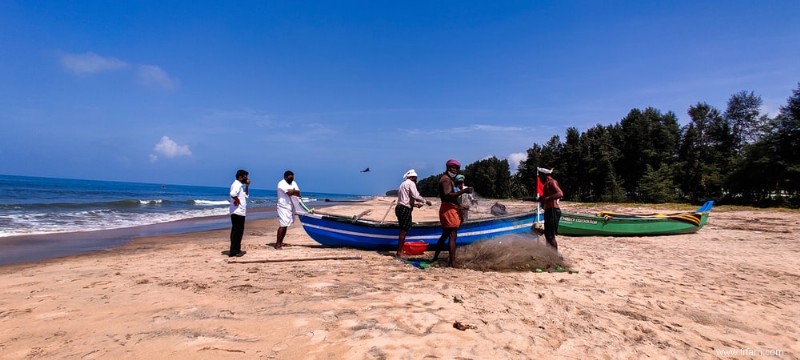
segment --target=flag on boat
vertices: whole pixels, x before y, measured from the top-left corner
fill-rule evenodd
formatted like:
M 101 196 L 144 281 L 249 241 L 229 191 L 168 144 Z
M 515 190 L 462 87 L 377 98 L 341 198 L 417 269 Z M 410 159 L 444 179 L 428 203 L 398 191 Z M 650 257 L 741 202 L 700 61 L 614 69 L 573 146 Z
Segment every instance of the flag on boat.
M 540 178 L 537 176 L 536 180 L 537 182 L 536 189 L 538 197 L 543 195 L 543 185 Z

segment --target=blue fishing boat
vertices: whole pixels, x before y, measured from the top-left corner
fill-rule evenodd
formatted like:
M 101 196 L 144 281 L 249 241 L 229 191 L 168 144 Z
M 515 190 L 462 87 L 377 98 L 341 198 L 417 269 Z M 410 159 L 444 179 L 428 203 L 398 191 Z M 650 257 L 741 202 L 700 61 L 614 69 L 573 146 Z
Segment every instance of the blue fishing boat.
M 397 248 L 399 231 L 399 225 L 394 222 L 382 222 L 370 220 L 355 219 L 351 217 L 316 213 L 307 213 L 298 216 L 307 234 L 315 241 L 323 245 L 333 247 L 346 247 L 369 250 L 392 250 Z M 513 215 L 507 215 L 488 218 L 471 219 L 461 225 L 458 231 L 457 246 L 461 246 L 503 235 L 531 232 L 534 222 L 541 221 L 541 216 L 534 211 Z M 442 232 L 440 223 L 436 221 L 414 223 L 407 235 L 406 242 L 422 241 L 429 244 L 429 249 L 435 246 Z

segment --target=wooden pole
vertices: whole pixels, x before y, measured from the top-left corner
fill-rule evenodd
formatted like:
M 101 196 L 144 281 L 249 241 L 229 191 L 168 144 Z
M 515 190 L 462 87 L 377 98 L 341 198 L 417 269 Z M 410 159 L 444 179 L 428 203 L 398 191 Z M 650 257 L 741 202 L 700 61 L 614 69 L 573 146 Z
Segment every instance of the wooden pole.
M 362 217 L 367 215 L 372 211 L 370 210 L 366 210 L 357 215 L 352 218 L 354 220 L 358 220 Z
M 388 215 L 394 205 L 396 201 L 397 200 L 393 200 L 386 212 L 382 219 L 381 219 L 380 223 L 384 223 L 384 221 Z

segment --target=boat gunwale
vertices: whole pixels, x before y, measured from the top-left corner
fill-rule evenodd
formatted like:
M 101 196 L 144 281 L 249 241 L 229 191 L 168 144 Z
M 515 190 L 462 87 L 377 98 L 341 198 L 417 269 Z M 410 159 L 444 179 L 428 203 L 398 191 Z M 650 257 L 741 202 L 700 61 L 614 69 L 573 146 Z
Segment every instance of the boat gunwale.
M 659 222 L 670 221 L 678 221 L 678 220 L 670 218 L 670 216 L 685 215 L 692 215 L 696 214 L 707 217 L 710 212 L 688 212 L 659 217 L 651 216 L 644 216 L 640 217 L 634 216 L 611 216 L 607 217 L 587 214 L 562 212 L 562 218 L 566 216 L 579 218 L 590 219 L 605 222 L 631 221 L 638 222 L 650 222 L 655 221 Z
M 386 228 L 390 229 L 400 227 L 396 221 L 390 222 L 381 222 L 374 220 L 356 219 L 342 215 L 316 213 L 300 214 L 299 217 L 302 224 L 304 217 L 311 217 L 320 220 L 324 220 L 355 226 L 375 228 Z M 536 210 L 525 212 L 492 217 L 471 219 L 463 223 L 462 226 L 479 226 L 496 222 L 504 222 L 538 215 Z M 412 222 L 412 228 L 440 228 L 442 224 L 438 221 Z

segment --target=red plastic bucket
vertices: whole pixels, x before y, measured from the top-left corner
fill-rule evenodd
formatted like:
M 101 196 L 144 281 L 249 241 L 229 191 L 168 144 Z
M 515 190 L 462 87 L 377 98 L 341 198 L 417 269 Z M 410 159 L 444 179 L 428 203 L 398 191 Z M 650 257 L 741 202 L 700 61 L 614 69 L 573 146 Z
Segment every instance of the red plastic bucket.
M 403 253 L 410 255 L 421 255 L 426 251 L 428 244 L 425 242 L 418 241 L 420 242 L 405 242 L 403 246 Z

